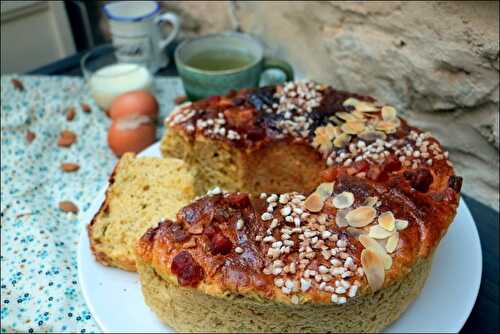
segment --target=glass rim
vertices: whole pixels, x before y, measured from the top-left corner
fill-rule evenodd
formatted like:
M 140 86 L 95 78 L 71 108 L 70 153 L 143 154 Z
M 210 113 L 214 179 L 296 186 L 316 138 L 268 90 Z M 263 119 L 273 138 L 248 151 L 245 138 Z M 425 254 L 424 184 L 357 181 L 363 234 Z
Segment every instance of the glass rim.
M 146 67 L 139 64 L 123 62 L 120 62 L 116 59 L 113 63 L 102 66 L 95 70 L 89 68 L 88 63 L 92 57 L 98 58 L 103 56 L 108 55 L 113 52 L 116 48 L 113 44 L 106 44 L 93 48 L 85 53 L 82 57 L 80 61 L 80 65 L 84 76 L 96 76 L 104 78 L 112 78 L 129 74 L 136 71 L 142 67 L 149 71 Z M 98 74 L 97 72 L 102 68 L 115 65 L 116 64 L 136 65 L 136 68 L 124 70 L 122 72 L 110 74 Z M 104 52 L 107 50 L 111 51 L 108 53 Z

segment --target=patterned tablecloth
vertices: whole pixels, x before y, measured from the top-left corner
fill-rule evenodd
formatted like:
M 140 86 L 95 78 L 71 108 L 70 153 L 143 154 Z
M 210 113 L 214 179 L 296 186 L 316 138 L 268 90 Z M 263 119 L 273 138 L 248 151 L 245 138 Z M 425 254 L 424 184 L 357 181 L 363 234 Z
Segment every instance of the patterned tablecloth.
M 16 89 L 11 81 L 12 76 L 1 76 L 1 289 L 1 332 L 99 332 L 98 328 L 87 307 L 78 286 L 76 253 L 80 227 L 80 219 L 89 208 L 96 192 L 104 186 L 116 160 L 107 145 L 106 136 L 110 121 L 94 103 L 82 78 L 29 76 L 15 77 L 23 83 L 24 90 Z M 162 119 L 171 109 L 174 97 L 183 94 L 181 82 L 175 78 L 157 78 L 155 82 L 157 96 L 161 106 Z M 77 142 L 68 148 L 60 148 L 57 143 L 60 132 L 67 129 L 77 133 Z M 79 214 L 63 213 L 58 207 L 58 202 L 69 200 L 79 207 Z M 72 173 L 62 172 L 60 168 L 62 162 L 72 162 L 80 165 L 80 169 Z M 77 114 L 71 122 L 66 119 L 66 113 L 73 106 Z M 82 102 L 91 105 L 91 113 L 84 113 L 81 107 Z M 27 138 L 28 131 L 35 133 L 35 139 L 30 143 Z M 163 130 L 159 126 L 158 139 Z

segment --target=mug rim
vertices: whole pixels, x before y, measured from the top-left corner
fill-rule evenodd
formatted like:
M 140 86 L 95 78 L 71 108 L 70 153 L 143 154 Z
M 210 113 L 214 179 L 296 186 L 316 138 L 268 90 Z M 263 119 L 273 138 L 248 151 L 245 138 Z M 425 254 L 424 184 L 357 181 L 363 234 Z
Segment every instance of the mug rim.
M 150 0 L 152 1 L 141 1 L 146 3 L 148 2 L 154 4 L 155 8 L 151 12 L 138 16 L 124 16 L 116 15 L 111 13 L 111 6 L 116 5 L 127 3 L 133 1 L 120 1 L 112 2 L 108 3 L 103 6 L 103 10 L 106 15 L 110 20 L 121 21 L 126 21 L 135 22 L 150 18 L 159 13 L 160 9 L 160 4 L 156 1 Z
M 176 64 L 180 64 L 191 71 L 202 74 L 219 75 L 224 75 L 237 73 L 248 69 L 253 67 L 259 63 L 263 59 L 264 55 L 262 43 L 250 34 L 231 31 L 227 31 L 225 32 L 213 33 L 188 39 L 185 40 L 178 45 L 174 53 L 174 59 Z M 236 37 L 250 40 L 258 45 L 260 49 L 260 56 L 254 61 L 243 67 L 233 69 L 223 70 L 205 70 L 194 67 L 188 65 L 181 59 L 180 55 L 181 49 L 185 47 L 189 44 L 196 41 L 211 38 L 218 36 L 236 36 Z

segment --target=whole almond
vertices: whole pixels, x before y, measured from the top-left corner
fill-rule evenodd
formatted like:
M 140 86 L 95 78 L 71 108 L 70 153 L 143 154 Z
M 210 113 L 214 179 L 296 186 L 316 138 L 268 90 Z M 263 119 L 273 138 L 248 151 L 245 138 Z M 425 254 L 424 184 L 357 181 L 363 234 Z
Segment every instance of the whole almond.
M 33 132 L 29 130 L 28 130 L 26 134 L 26 139 L 28 143 L 29 143 L 33 142 L 36 137 L 36 134 Z
M 62 163 L 61 166 L 61 170 L 65 172 L 74 172 L 78 170 L 79 170 L 80 167 L 79 164 L 73 163 Z
M 61 132 L 58 140 L 58 145 L 61 147 L 70 147 L 76 140 L 76 134 L 71 131 L 67 130 L 65 130 Z
M 74 119 L 75 115 L 76 114 L 75 109 L 74 107 L 69 107 L 71 108 L 68 108 L 66 116 L 66 120 L 68 121 L 72 121 Z
M 69 201 L 62 201 L 60 202 L 59 203 L 59 209 L 63 211 L 63 212 L 67 212 L 78 213 L 79 209 L 78 208 L 73 202 Z
M 86 113 L 90 113 L 91 112 L 91 108 L 88 104 L 84 103 L 79 104 L 81 105 L 82 111 Z
M 20 80 L 16 79 L 12 79 L 11 82 L 16 90 L 20 91 L 24 91 L 24 86 L 22 82 Z

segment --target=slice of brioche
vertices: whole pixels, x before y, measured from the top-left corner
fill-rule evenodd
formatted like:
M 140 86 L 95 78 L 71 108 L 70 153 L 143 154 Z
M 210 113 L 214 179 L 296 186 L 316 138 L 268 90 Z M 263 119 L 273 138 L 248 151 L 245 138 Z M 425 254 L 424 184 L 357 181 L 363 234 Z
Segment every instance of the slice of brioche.
M 195 195 L 194 188 L 194 179 L 187 165 L 182 160 L 170 158 L 165 159 L 152 157 L 137 158 L 134 154 L 128 153 L 123 156 L 117 164 L 109 180 L 109 185 L 103 204 L 87 228 L 92 251 L 99 262 L 105 265 L 117 267 L 129 271 L 136 271 L 135 258 L 135 244 L 138 238 L 149 228 L 154 226 L 161 220 L 165 218 L 174 219 L 177 211 L 191 201 Z

